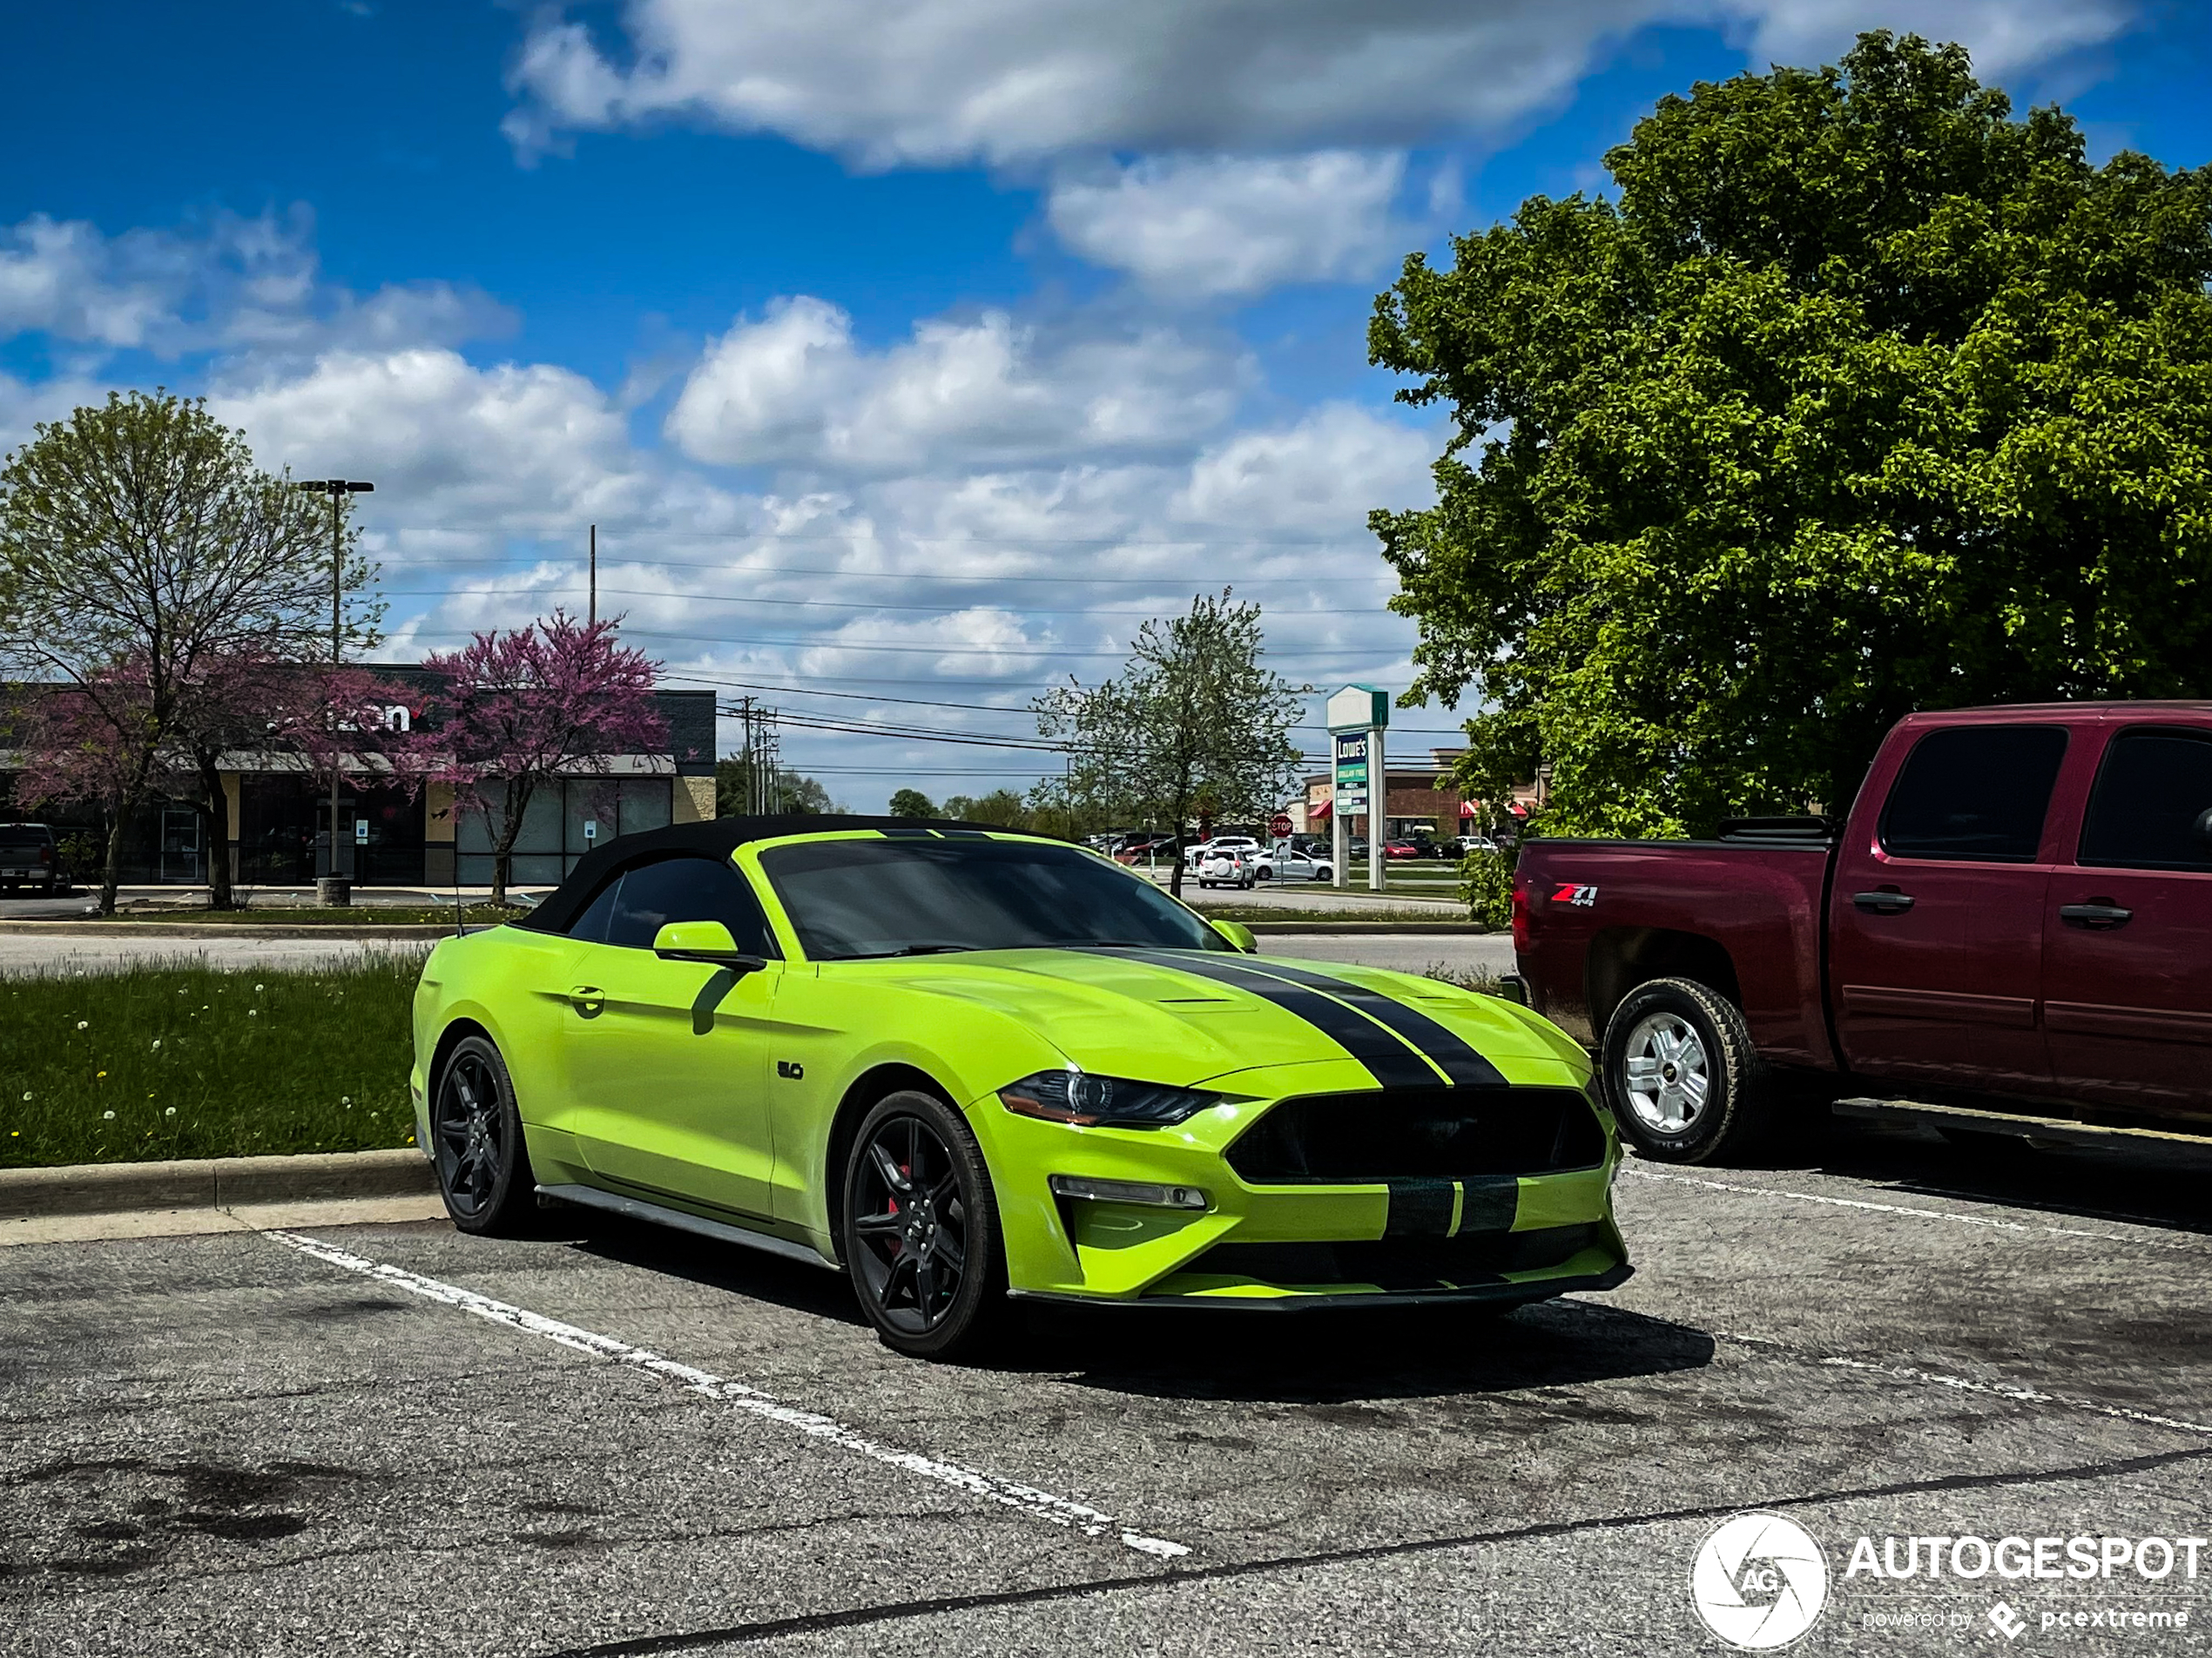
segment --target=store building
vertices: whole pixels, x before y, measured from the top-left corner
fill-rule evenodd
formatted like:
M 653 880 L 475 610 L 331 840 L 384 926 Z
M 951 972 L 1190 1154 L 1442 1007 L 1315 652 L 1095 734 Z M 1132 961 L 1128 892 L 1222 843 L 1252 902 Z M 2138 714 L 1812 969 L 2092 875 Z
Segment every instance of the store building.
M 224 756 L 220 774 L 233 839 L 215 854 L 228 859 L 233 880 L 240 886 L 300 885 L 334 872 L 369 886 L 432 887 L 489 885 L 493 865 L 490 828 L 482 813 L 456 811 L 451 785 L 432 784 L 411 794 L 400 788 L 341 787 L 334 872 L 329 793 L 295 754 L 239 752 Z M 556 884 L 590 846 L 621 833 L 714 817 L 715 699 L 711 691 L 660 691 L 653 696 L 669 732 L 664 751 L 617 756 L 589 774 L 571 776 L 529 801 L 514 853 L 509 881 L 520 886 Z M 190 803 L 154 801 L 125 826 L 122 879 L 128 884 L 205 885 L 211 849 L 202 844 L 203 815 Z M 96 808 L 50 806 L 37 811 L 13 804 L 19 754 L 0 748 L 0 815 L 51 823 L 65 845 L 105 849 L 105 828 Z M 436 677 L 415 664 L 363 664 L 394 686 L 396 698 L 383 712 L 396 725 L 421 727 Z M 81 883 L 98 867 L 79 855 L 72 872 Z

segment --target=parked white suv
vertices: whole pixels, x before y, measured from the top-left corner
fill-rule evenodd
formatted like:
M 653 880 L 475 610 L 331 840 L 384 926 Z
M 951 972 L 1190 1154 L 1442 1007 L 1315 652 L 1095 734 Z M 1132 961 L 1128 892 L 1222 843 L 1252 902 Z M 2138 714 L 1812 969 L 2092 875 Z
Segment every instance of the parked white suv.
M 1253 838 L 1243 836 L 1217 836 L 1187 849 L 1185 853 L 1186 871 L 1195 873 L 1200 870 L 1205 859 L 1217 851 L 1232 851 L 1253 853 L 1261 850 L 1261 844 Z
M 1204 852 L 1197 869 L 1197 883 L 1202 887 L 1210 888 L 1225 885 L 1250 889 L 1259 878 L 1257 869 L 1257 847 L 1217 846 Z

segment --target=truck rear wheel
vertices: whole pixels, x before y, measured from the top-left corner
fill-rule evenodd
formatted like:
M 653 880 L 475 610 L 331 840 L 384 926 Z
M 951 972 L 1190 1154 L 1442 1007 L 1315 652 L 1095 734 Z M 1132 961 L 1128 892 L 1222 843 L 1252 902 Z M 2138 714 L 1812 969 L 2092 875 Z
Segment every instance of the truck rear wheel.
M 1608 1021 L 1600 1057 L 1604 1089 L 1622 1134 L 1642 1155 L 1656 1161 L 1685 1163 L 1722 1163 L 1739 1155 L 1763 1137 L 1771 1120 L 1770 1082 L 1740 1011 L 1716 991 L 1690 980 L 1662 978 L 1641 983 L 1620 1003 Z

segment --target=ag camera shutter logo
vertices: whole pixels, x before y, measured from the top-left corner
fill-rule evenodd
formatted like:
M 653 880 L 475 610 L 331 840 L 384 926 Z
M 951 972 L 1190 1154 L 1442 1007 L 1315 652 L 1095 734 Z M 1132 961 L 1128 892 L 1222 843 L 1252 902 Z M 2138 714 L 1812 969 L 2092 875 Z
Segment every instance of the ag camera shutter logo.
M 1786 1517 L 1750 1512 L 1730 1518 L 1706 1538 L 1695 1557 L 1690 1574 L 1690 1600 L 1706 1628 L 1723 1643 L 1743 1651 L 1767 1651 L 1788 1646 L 1811 1628 L 1825 1606 L 1829 1585 L 1827 1563 L 1817 1541 L 1804 1528 Z

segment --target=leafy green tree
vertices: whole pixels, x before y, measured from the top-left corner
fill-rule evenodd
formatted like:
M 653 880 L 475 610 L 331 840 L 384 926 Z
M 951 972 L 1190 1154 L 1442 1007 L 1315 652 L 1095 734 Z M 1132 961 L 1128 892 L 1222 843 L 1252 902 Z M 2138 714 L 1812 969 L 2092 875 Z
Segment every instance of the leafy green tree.
M 1883 731 L 1911 709 L 2044 698 L 2212 694 L 2212 170 L 2171 172 L 2138 153 L 2090 166 L 2075 123 L 2054 107 L 2015 120 L 2004 94 L 1977 84 L 1963 49 L 1866 34 L 1838 67 L 1745 76 L 1665 99 L 1607 159 L 1619 199 L 1530 198 L 1509 223 L 1457 240 L 1450 270 L 1411 257 L 1370 325 L 1372 359 L 1416 381 L 1399 398 L 1453 414 L 1433 509 L 1371 517 L 1420 634 L 1414 698 L 1479 697 L 1460 787 L 1488 799 L 1551 762 L 1547 828 L 1562 832 L 1683 833 L 1743 810 L 1847 805 Z
M 939 808 L 925 795 L 912 788 L 901 788 L 893 792 L 888 804 L 888 815 L 899 818 L 926 819 L 938 818 Z
M 771 814 L 824 815 L 845 812 L 848 809 L 833 800 L 826 786 L 817 779 L 777 766 L 766 780 Z M 751 803 L 757 799 L 751 784 L 751 764 L 740 755 L 719 759 L 716 766 L 717 816 L 745 816 L 756 809 Z
M 215 778 L 213 734 L 239 726 L 252 706 L 222 699 L 246 683 L 226 662 L 330 660 L 334 574 L 343 599 L 341 643 L 358 649 L 376 641 L 380 609 L 359 596 L 372 574 L 343 528 L 335 573 L 328 502 L 255 467 L 243 435 L 219 424 L 199 401 L 132 393 L 35 428 L 32 440 L 9 455 L 0 475 L 0 660 L 17 677 L 59 685 L 78 709 L 78 727 L 114 751 L 97 759 L 110 812 L 101 908 L 112 911 L 125 822 L 158 789 L 165 767 L 178 751 L 196 751 L 210 859 L 226 859 L 230 832 L 225 796 Z
M 944 802 L 943 813 L 948 819 L 984 824 L 1004 828 L 1026 829 L 1032 827 L 1032 812 L 1022 795 L 1014 790 L 1002 788 L 979 797 L 951 796 Z
M 1225 820 L 1264 817 L 1290 792 L 1302 765 L 1301 749 L 1289 738 L 1310 687 L 1292 685 L 1265 666 L 1259 606 L 1235 600 L 1226 588 L 1218 597 L 1197 595 L 1186 616 L 1147 620 L 1138 630 L 1130 659 L 1119 677 L 1092 688 L 1072 682 L 1033 703 L 1042 734 L 1069 745 L 1065 799 L 1099 815 L 1163 825 L 1179 833 L 1201 810 Z M 1170 875 L 1174 892 L 1181 893 L 1183 860 L 1177 858 Z

